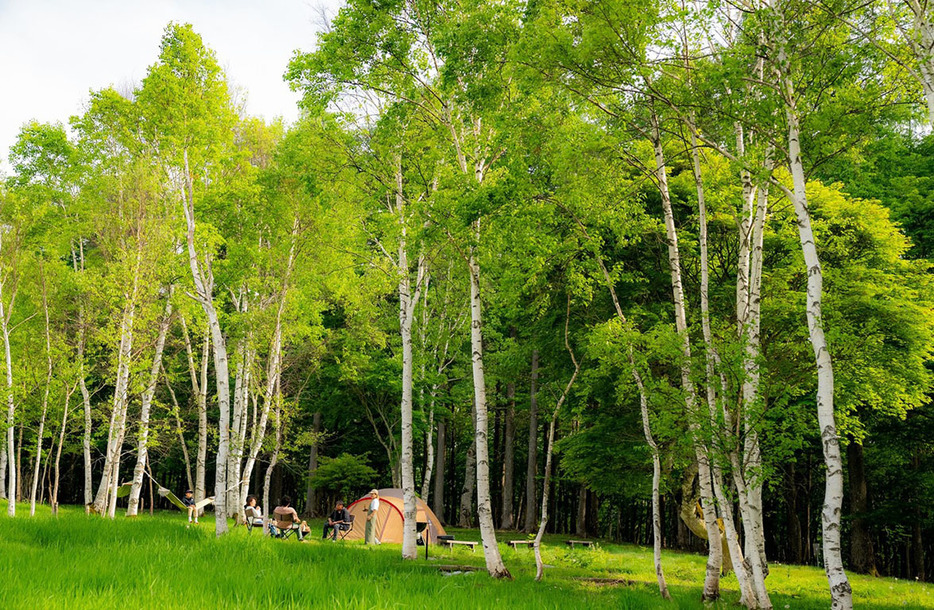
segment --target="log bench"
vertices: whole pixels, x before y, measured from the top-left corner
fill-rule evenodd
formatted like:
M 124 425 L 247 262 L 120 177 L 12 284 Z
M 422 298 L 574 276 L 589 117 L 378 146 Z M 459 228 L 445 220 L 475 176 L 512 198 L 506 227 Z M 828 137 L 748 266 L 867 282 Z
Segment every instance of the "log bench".
M 441 544 L 445 545 L 449 548 L 453 548 L 455 544 L 456 545 L 469 546 L 472 552 L 475 551 L 475 546 L 480 543 L 473 541 L 447 540 L 440 540 Z
M 580 540 L 567 540 L 566 543 L 568 545 L 573 549 L 575 545 L 579 545 L 587 547 L 592 547 L 594 541 Z
M 518 545 L 524 545 L 530 548 L 534 548 L 534 540 L 511 540 L 506 543 L 514 549 L 518 549 Z

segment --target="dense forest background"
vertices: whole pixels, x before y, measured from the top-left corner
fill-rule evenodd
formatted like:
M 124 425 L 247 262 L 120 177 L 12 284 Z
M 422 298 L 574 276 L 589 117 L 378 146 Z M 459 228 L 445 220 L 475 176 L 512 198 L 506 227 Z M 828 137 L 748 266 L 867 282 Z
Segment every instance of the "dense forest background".
M 275 66 L 303 95 L 303 118 L 291 126 L 252 118 L 239 107 L 213 53 L 187 24 L 169 24 L 146 77 L 132 89 L 92 91 L 84 113 L 63 124 L 27 123 L 9 154 L 12 171 L 0 189 L 0 304 L 6 437 L 0 457 L 4 496 L 24 501 L 91 505 L 104 515 L 161 504 L 153 484 L 203 497 L 220 493 L 219 515 L 237 515 L 248 492 L 260 495 L 266 508 L 288 493 L 307 516 L 320 516 L 336 498 L 351 500 L 371 487 L 403 487 L 425 498 L 444 523 L 536 531 L 545 506 L 548 531 L 704 551 L 716 516 L 725 520 L 721 561 L 736 563 L 729 533 L 741 539 L 752 584 L 769 561 L 815 563 L 826 560 L 828 532 L 838 531 L 845 569 L 928 581 L 934 552 L 934 432 L 931 392 L 934 225 L 934 102 L 931 15 L 926 5 L 785 0 L 769 4 L 625 2 L 446 2 L 350 0 L 310 52 L 298 51 L 289 66 Z M 837 516 L 821 517 L 840 475 Z M 122 482 L 133 481 L 127 500 L 116 497 Z

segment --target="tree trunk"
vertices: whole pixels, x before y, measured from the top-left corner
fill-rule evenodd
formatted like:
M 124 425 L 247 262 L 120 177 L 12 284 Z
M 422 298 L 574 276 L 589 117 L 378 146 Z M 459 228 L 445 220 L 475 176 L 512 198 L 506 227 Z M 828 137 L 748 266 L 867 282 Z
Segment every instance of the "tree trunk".
M 8 503 L 7 512 L 8 516 L 14 517 L 16 512 L 18 459 L 16 453 L 14 430 L 15 420 L 15 404 L 14 400 L 9 321 L 12 314 L 13 301 L 11 297 L 10 307 L 6 308 L 3 299 L 4 282 L 0 279 L 0 323 L 3 336 L 6 384 L 7 418 L 6 427 L 8 463 L 7 496 Z
M 471 334 L 472 364 L 476 417 L 475 439 L 476 453 L 478 519 L 487 570 L 493 578 L 513 578 L 502 561 L 495 535 L 490 499 L 489 458 L 486 389 L 483 363 L 481 302 L 480 291 L 480 272 L 479 265 L 472 252 L 468 262 L 471 286 Z
M 467 448 L 466 457 L 464 485 L 460 500 L 460 507 L 458 515 L 458 527 L 467 528 L 472 527 L 473 523 L 473 501 L 476 482 L 476 443 L 470 443 Z M 476 412 L 475 407 L 472 407 L 472 423 L 475 430 L 476 425 Z
M 435 468 L 434 490 L 432 495 L 433 511 L 443 523 L 445 521 L 444 500 L 445 472 L 444 468 L 446 432 L 446 428 L 444 419 L 438 417 L 437 424 L 437 448 L 435 454 L 436 463 Z
M 123 445 L 126 429 L 126 420 L 128 404 L 129 380 L 133 355 L 134 327 L 142 257 L 142 244 L 138 244 L 131 292 L 125 296 L 125 304 L 120 327 L 120 341 L 118 353 L 117 372 L 107 450 L 101 482 L 94 501 L 94 506 L 101 516 L 115 517 L 116 499 Z
M 206 316 L 214 350 L 217 404 L 219 409 L 217 466 L 215 476 L 215 533 L 218 537 L 228 532 L 226 496 L 227 492 L 227 470 L 225 466 L 228 460 L 230 435 L 230 402 L 229 373 L 226 340 L 222 332 L 213 299 L 213 290 L 214 280 L 210 254 L 206 255 L 203 273 L 194 242 L 195 230 L 193 187 L 193 180 L 188 161 L 187 150 L 184 150 L 184 158 L 186 187 L 184 207 L 187 229 L 187 244 L 189 263 L 195 287 L 196 295 Z
M 188 488 L 194 490 L 190 459 L 187 446 L 185 439 L 180 417 L 180 407 L 176 396 L 163 367 L 163 376 L 172 401 L 172 413 L 176 423 L 176 432 L 178 436 L 182 452 L 185 465 L 186 480 Z M 152 501 L 149 506 L 152 507 Z
M 63 414 L 55 460 L 54 473 L 54 480 L 52 490 L 50 496 L 51 515 L 58 515 L 58 498 L 60 482 L 60 461 L 66 430 L 69 412 L 70 400 L 76 388 L 74 386 L 66 392 Z
M 249 454 L 243 470 L 240 487 L 240 504 L 244 506 L 249 484 L 256 461 L 264 440 L 270 411 L 273 404 L 277 400 L 276 389 L 279 385 L 281 374 L 281 358 L 282 344 L 281 319 L 284 306 L 284 290 L 277 314 L 276 324 L 271 342 L 269 360 L 267 366 L 266 385 L 263 401 L 263 407 L 258 424 L 252 429 Z
M 690 373 L 691 351 L 689 337 L 687 333 L 686 310 L 681 275 L 678 242 L 668 187 L 666 164 L 662 145 L 658 117 L 653 113 L 653 142 L 656 164 L 656 174 L 664 212 L 669 265 L 675 314 L 676 329 L 682 337 L 682 352 L 684 359 L 681 369 L 681 380 L 694 440 L 701 494 L 704 505 L 704 518 L 708 537 L 709 551 L 704 588 L 702 597 L 705 601 L 719 598 L 719 577 L 723 558 L 715 512 L 715 504 L 707 449 L 699 435 L 698 424 L 694 421 L 698 416 L 695 411 L 696 395 Z
M 405 201 L 403 190 L 402 158 L 397 155 L 395 172 L 396 186 L 395 200 L 400 232 L 397 263 L 398 279 L 400 335 L 402 346 L 401 444 L 400 464 L 403 496 L 403 530 L 402 553 L 403 559 L 417 559 L 416 495 L 415 488 L 413 410 L 412 398 L 414 369 L 412 339 L 412 323 L 425 274 L 425 263 L 423 257 L 419 257 L 417 268 L 415 286 L 411 286 L 411 281 L 407 251 Z
M 86 335 L 83 319 L 83 307 L 78 321 L 80 325 L 78 344 L 79 374 L 79 385 L 82 396 L 82 402 L 84 410 L 84 431 L 82 444 L 84 461 L 84 503 L 86 507 L 92 504 L 93 497 L 92 463 L 91 454 L 92 414 L 90 400 L 90 394 L 86 385 L 85 360 L 84 356 Z
M 43 261 L 40 257 L 39 266 L 39 272 L 41 277 L 43 310 L 44 314 L 47 364 L 47 374 L 40 421 L 37 437 L 36 459 L 30 497 L 30 515 L 35 516 L 36 498 L 39 481 L 38 475 L 40 468 L 44 438 L 44 431 L 48 408 L 48 403 L 52 380 L 53 368 L 51 349 L 50 321 Z
M 752 228 L 749 290 L 746 311 L 743 321 L 745 337 L 743 400 L 744 427 L 746 434 L 744 442 L 744 460 L 749 488 L 747 500 L 755 536 L 747 538 L 747 556 L 754 552 L 758 555 L 764 579 L 769 573 L 765 548 L 762 493 L 761 455 L 758 432 L 753 422 L 761 421 L 761 412 L 765 406 L 760 393 L 760 330 L 761 314 L 760 303 L 763 255 L 764 224 L 768 203 L 768 186 L 764 185 L 758 189 L 756 210 Z M 771 170 L 771 162 L 767 161 L 766 167 Z
M 207 442 L 208 426 L 206 398 L 211 345 L 210 340 L 210 331 L 205 329 L 200 360 L 200 383 L 199 379 L 199 368 L 195 363 L 190 337 L 184 317 L 180 318 L 182 326 L 193 393 L 198 411 L 198 442 L 196 454 L 194 496 L 196 503 L 206 498 L 206 474 Z
M 788 155 L 794 189 L 790 195 L 797 215 L 799 236 L 807 272 L 807 316 L 809 335 L 814 354 L 818 381 L 816 398 L 818 419 L 826 469 L 824 506 L 822 512 L 823 551 L 825 566 L 832 598 L 832 610 L 852 609 L 852 590 L 843 567 L 841 545 L 841 519 L 843 495 L 843 468 L 833 406 L 834 392 L 833 366 L 825 336 L 821 305 L 822 295 L 822 271 L 811 225 L 806 192 L 806 181 L 801 155 L 799 126 L 792 78 L 786 73 L 782 73 L 782 86 L 785 97 L 788 126 Z M 778 61 L 782 67 L 789 61 L 781 44 Z
M 239 355 L 236 375 L 228 461 L 226 465 L 228 484 L 227 499 L 228 513 L 234 517 L 237 524 L 245 523 L 244 504 L 241 497 L 242 482 L 241 471 L 246 424 L 246 413 L 248 409 L 249 393 L 255 351 L 252 346 L 251 333 L 247 333 L 246 337 L 241 340 L 238 349 Z M 245 295 L 241 295 L 241 313 L 246 313 L 249 302 Z
M 636 363 L 634 349 L 631 343 L 628 349 L 628 358 L 632 371 L 632 375 L 639 392 L 640 402 L 640 411 L 643 423 L 643 430 L 645 439 L 653 455 L 653 557 L 660 593 L 665 599 L 671 599 L 664 576 L 661 560 L 661 548 L 662 538 L 659 490 L 660 474 L 660 467 L 659 450 L 652 434 L 649 417 L 647 392 L 643 380 Z M 597 253 L 597 261 L 604 277 L 620 324 L 625 325 L 626 319 L 617 295 L 612 278 L 599 253 Z M 692 490 L 694 473 L 692 471 L 690 484 Z M 694 518 L 693 500 L 690 515 Z M 581 224 L 586 236 L 586 229 Z
M 162 367 L 162 358 L 166 337 L 171 323 L 172 313 L 172 297 L 175 287 L 170 285 L 168 290 L 165 307 L 158 331 L 149 382 L 143 393 L 141 401 L 140 427 L 137 448 L 137 459 L 134 469 L 126 516 L 132 517 L 137 515 L 145 468 L 148 458 L 149 422 L 151 407 Z
M 717 430 L 717 390 L 719 385 L 722 401 L 726 402 L 726 384 L 717 368 L 720 364 L 718 353 L 713 341 L 710 325 L 708 290 L 709 286 L 709 272 L 706 206 L 702 174 L 696 138 L 692 132 L 691 137 L 692 164 L 698 201 L 699 226 L 700 264 L 701 276 L 700 297 L 702 329 L 705 347 L 706 395 L 711 426 L 713 430 Z M 758 555 L 752 558 L 752 579 L 751 583 L 739 550 L 739 541 L 732 516 L 732 507 L 725 493 L 721 469 L 716 458 L 711 464 L 711 481 L 714 493 L 723 514 L 723 522 L 731 560 L 740 586 L 741 602 L 748 607 L 772 608 L 761 575 L 761 566 L 757 563 Z M 745 309 L 739 304 L 746 301 L 748 293 L 748 238 L 750 226 L 748 214 L 752 209 L 752 187 L 749 179 L 744 179 L 744 213 L 740 228 L 740 242 L 737 278 L 737 315 L 741 326 Z M 727 446 L 720 448 L 730 455 L 734 479 L 738 490 L 746 490 L 740 463 L 735 457 L 737 451 L 733 437 L 733 427 L 729 422 L 729 414 L 724 403 L 725 433 L 729 438 L 723 440 Z M 753 525 L 747 518 L 750 512 L 746 507 L 748 496 L 740 492 L 739 501 L 742 510 L 747 540 L 754 539 L 757 534 Z
M 538 349 L 533 349 L 532 355 L 528 445 L 528 455 L 526 479 L 526 509 L 524 531 L 528 533 L 535 531 L 535 524 L 537 520 L 536 507 L 536 486 L 535 482 L 538 458 L 537 450 L 538 432 L 538 418 L 537 389 L 539 358 Z
M 274 449 L 271 454 L 269 463 L 264 476 L 263 495 L 263 504 L 267 514 L 271 513 L 270 497 L 269 493 L 271 477 L 277 463 L 279 455 L 281 449 L 282 433 L 281 408 L 277 399 L 277 405 L 274 414 L 276 432 Z
M 285 309 L 287 293 L 294 266 L 299 225 L 297 218 L 293 223 L 290 248 L 285 271 L 283 277 L 279 295 L 274 332 L 270 343 L 269 360 L 267 367 L 267 384 L 265 389 L 263 409 L 258 422 L 252 427 L 251 434 L 250 450 L 239 483 L 239 495 L 238 510 L 242 510 L 245 503 L 254 466 L 265 436 L 270 408 L 274 399 L 274 390 L 280 386 L 282 365 L 282 317 Z M 320 426 L 320 414 L 316 414 L 316 426 Z
M 307 488 L 305 513 L 309 518 L 318 516 L 317 507 L 318 501 L 315 487 L 312 484 L 318 465 L 318 456 L 319 446 L 318 439 L 321 427 L 321 412 L 315 412 L 313 415 L 313 441 L 311 446 L 308 467 L 308 483 Z
M 429 500 L 429 493 L 431 489 L 431 482 L 434 475 L 435 453 L 434 439 L 435 421 L 435 412 L 437 389 L 437 385 L 433 385 L 429 394 L 429 400 L 427 430 L 425 442 L 425 467 L 421 490 L 421 499 L 427 503 Z
M 542 581 L 544 565 L 541 556 L 540 548 L 541 542 L 548 520 L 548 510 L 555 429 L 560 410 L 567 398 L 580 371 L 580 367 L 569 342 L 569 328 L 571 297 L 568 293 L 566 320 L 564 332 L 565 346 L 574 365 L 574 371 L 556 405 L 549 425 L 548 434 L 542 498 L 541 519 L 533 545 L 536 562 L 536 581 Z M 668 598 L 666 587 L 663 591 L 663 595 Z
M 577 511 L 575 522 L 575 535 L 582 538 L 587 537 L 587 522 L 586 518 L 587 514 L 587 499 L 588 493 L 586 485 L 580 484 L 578 492 Z
M 906 0 L 906 4 L 912 13 L 913 21 L 911 31 L 906 33 L 909 45 L 917 62 L 920 73 L 911 72 L 919 78 L 926 101 L 930 125 L 934 126 L 934 52 L 934 24 L 929 16 L 929 8 L 927 3 L 916 0 Z
M 880 576 L 876 568 L 871 533 L 864 517 L 870 510 L 870 504 L 865 469 L 863 446 L 852 439 L 847 448 L 849 475 L 850 506 L 852 514 L 850 524 L 850 544 L 851 564 L 854 571 L 875 576 Z
M 789 537 L 791 555 L 789 563 L 793 563 L 800 564 L 804 562 L 804 557 L 802 539 L 802 529 L 800 520 L 798 516 L 798 488 L 796 478 L 796 471 L 794 462 L 789 462 L 786 467 L 786 488 L 785 497 L 788 537 Z
M 506 387 L 507 402 L 504 426 L 503 483 L 501 529 L 512 529 L 514 525 L 514 510 L 515 432 L 515 382 L 509 382 Z

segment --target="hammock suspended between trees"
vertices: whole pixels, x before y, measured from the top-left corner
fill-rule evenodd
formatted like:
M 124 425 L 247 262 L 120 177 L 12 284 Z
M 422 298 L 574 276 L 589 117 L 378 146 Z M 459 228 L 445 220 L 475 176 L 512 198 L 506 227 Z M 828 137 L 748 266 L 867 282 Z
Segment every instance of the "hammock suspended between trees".
M 163 487 L 147 472 L 146 473 L 156 486 L 158 495 L 164 498 L 180 510 L 184 512 L 190 508 L 184 504 L 171 490 Z M 131 490 L 132 482 L 127 482 L 117 488 L 117 497 L 122 498 L 128 496 Z M 214 497 L 208 497 L 194 504 L 194 508 L 199 511 L 209 505 L 214 503 Z

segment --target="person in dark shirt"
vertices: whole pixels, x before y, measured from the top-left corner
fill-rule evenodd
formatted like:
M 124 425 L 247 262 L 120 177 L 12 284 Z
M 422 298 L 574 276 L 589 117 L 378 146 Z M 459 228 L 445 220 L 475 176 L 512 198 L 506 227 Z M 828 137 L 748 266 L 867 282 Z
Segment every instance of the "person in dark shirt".
M 327 522 L 324 526 L 322 540 L 328 537 L 329 530 L 333 530 L 332 536 L 332 540 L 336 541 L 338 533 L 342 525 L 349 525 L 350 521 L 349 513 L 344 506 L 342 501 L 338 501 L 334 511 L 330 514 Z
M 192 518 L 195 524 L 198 524 L 198 516 L 193 495 L 193 491 L 189 489 L 190 490 L 186 490 L 184 498 L 182 498 L 182 502 L 188 509 L 188 520 L 189 524 L 192 523 Z

